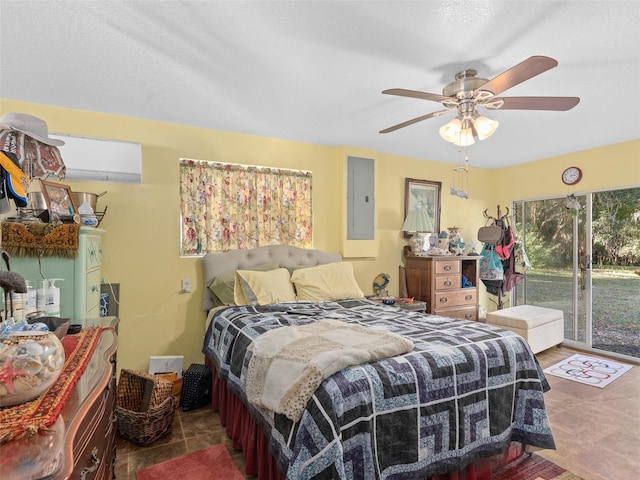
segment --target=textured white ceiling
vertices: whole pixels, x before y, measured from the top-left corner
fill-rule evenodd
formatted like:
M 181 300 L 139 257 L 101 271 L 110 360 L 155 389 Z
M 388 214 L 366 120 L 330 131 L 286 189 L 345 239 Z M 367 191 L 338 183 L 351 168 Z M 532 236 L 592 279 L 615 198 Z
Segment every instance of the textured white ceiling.
M 461 156 L 456 147 L 440 139 L 437 130 L 455 114 L 430 119 L 388 134 L 378 134 L 381 129 L 442 108 L 435 102 L 382 95 L 381 90 L 397 87 L 439 93 L 458 71 L 474 67 L 482 77 L 491 78 L 534 54 L 557 58 L 559 66 L 505 92 L 503 96 L 580 96 L 578 107 L 566 112 L 522 111 L 483 111 L 501 124 L 494 136 L 467 149 L 473 163 L 490 169 L 639 138 L 640 2 L 636 1 L 343 1 L 16 1 L 0 0 L 0 97 L 327 145 L 349 145 L 418 158 L 458 163 Z

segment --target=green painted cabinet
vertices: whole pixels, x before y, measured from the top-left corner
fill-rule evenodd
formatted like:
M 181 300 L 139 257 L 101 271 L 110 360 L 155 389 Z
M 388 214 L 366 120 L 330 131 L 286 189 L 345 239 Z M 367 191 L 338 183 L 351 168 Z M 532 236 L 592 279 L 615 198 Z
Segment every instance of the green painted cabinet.
M 80 230 L 78 254 L 75 259 L 56 257 L 44 257 L 40 259 L 33 257 L 11 257 L 11 270 L 20 274 L 27 280 L 37 280 L 58 278 L 56 285 L 60 290 L 60 316 L 64 318 L 71 318 L 73 323 L 86 325 L 86 319 L 100 317 L 100 310 L 102 251 L 102 242 L 101 235 L 105 232 L 98 228 L 82 226 Z

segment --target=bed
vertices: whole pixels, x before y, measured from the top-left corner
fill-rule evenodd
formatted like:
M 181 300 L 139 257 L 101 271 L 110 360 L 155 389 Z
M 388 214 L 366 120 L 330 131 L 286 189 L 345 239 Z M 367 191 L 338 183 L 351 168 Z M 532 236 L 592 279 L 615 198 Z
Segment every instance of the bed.
M 203 274 L 207 286 L 202 307 L 208 313 L 203 353 L 212 370 L 212 407 L 217 409 L 235 448 L 243 451 L 248 476 L 256 474 L 260 480 L 283 479 L 378 479 L 489 480 L 493 470 L 529 450 L 555 448 L 542 394 L 550 387 L 525 340 L 511 332 L 485 324 L 412 312 L 374 302 L 353 291 L 346 299 L 324 298 L 320 301 L 281 302 L 282 294 L 251 301 L 246 305 L 227 306 L 212 291 L 214 281 L 219 280 L 216 291 L 225 297 L 221 284 L 226 282 L 227 293 L 246 289 L 243 279 L 266 278 L 277 289 L 273 271 L 294 282 L 303 298 L 308 286 L 303 283 L 317 272 L 346 265 L 338 254 L 286 246 L 266 246 L 253 249 L 207 254 L 203 259 Z M 298 419 L 249 400 L 247 384 L 260 342 L 278 329 L 305 328 L 327 321 L 336 321 L 369 331 L 384 331 L 410 340 L 413 348 L 401 354 L 343 368 L 320 381 Z M 346 272 L 332 282 L 356 282 Z

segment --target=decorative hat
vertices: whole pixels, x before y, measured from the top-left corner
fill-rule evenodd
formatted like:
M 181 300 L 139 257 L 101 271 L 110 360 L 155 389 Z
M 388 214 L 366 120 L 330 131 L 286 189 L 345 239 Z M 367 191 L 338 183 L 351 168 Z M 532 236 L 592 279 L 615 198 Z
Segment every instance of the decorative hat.
M 64 145 L 64 141 L 57 139 L 49 138 L 47 123 L 43 120 L 28 114 L 20 113 L 4 113 L 0 118 L 0 129 L 9 129 L 21 132 L 33 138 L 38 141 L 51 146 L 59 146 Z

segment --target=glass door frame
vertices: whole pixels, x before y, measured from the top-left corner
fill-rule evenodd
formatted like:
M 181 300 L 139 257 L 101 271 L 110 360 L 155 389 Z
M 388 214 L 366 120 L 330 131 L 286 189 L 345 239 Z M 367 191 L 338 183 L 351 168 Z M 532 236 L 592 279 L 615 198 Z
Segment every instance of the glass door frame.
M 572 325 L 573 338 L 565 338 L 562 343 L 571 347 L 592 350 L 592 281 L 591 270 L 592 248 L 592 207 L 593 193 L 582 193 L 575 196 L 584 203 L 584 236 L 584 256 L 580 256 L 580 215 L 573 216 L 572 225 L 573 232 L 572 251 L 572 265 L 571 306 L 572 318 L 564 318 L 565 325 L 569 323 Z M 514 200 L 511 205 L 512 223 L 516 226 L 516 215 L 517 204 L 520 204 L 522 225 L 523 245 L 526 251 L 526 230 L 527 218 L 525 204 L 529 202 L 552 200 L 563 201 L 565 197 L 553 195 L 548 197 L 535 198 Z M 526 285 L 526 277 L 522 288 L 517 288 L 515 295 L 511 295 L 510 306 L 514 306 L 514 302 L 527 304 Z M 578 335 L 580 324 L 580 312 L 584 312 L 585 341 L 579 340 Z M 581 288 L 580 281 L 581 271 L 580 264 L 584 260 L 585 273 L 583 280 L 584 289 Z M 582 292 L 583 298 L 579 299 Z M 517 301 L 521 298 L 521 302 Z
M 573 291 L 572 306 L 573 318 L 567 320 L 573 323 L 574 339 L 565 338 L 564 342 L 566 345 L 586 349 L 592 349 L 593 340 L 592 305 L 593 296 L 591 266 L 593 241 L 592 234 L 592 216 L 593 196 L 591 192 L 575 196 L 580 200 L 584 199 L 584 207 L 585 211 L 584 218 L 584 254 L 580 256 L 580 216 L 576 215 L 573 219 L 573 241 L 572 245 L 573 271 Z M 584 311 L 585 342 L 576 338 L 579 331 L 581 307 Z M 581 288 L 580 279 L 584 268 L 584 276 L 582 280 L 585 288 Z M 581 289 L 584 299 L 580 300 Z M 584 267 L 580 267 L 583 261 Z

